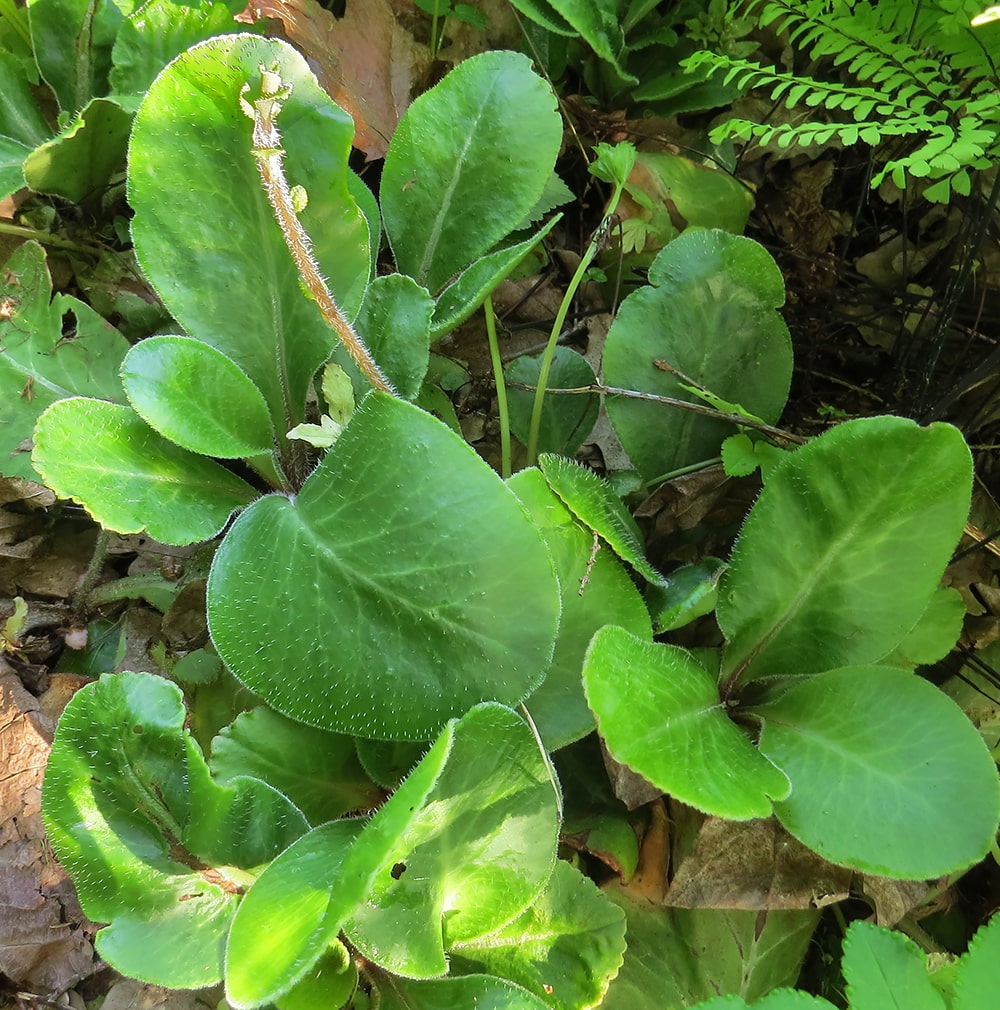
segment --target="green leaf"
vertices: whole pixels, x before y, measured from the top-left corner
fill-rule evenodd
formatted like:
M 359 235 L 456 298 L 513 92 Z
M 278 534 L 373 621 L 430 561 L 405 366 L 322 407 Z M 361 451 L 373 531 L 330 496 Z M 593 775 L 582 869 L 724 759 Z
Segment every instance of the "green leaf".
M 97 950 L 119 971 L 147 982 L 178 988 L 202 988 L 221 980 L 223 943 L 241 893 L 253 876 L 241 871 L 268 861 L 309 828 L 300 812 L 279 793 L 255 779 L 242 779 L 228 787 L 213 782 L 200 750 L 183 727 L 186 715 L 179 688 L 162 678 L 146 674 L 123 673 L 105 676 L 76 693 L 61 717 L 47 767 L 42 800 L 46 830 L 58 859 L 72 874 L 84 912 L 92 921 L 110 923 L 98 933 Z
M 649 269 L 650 286 L 627 297 L 607 335 L 604 359 L 605 380 L 609 385 L 697 402 L 699 398 L 683 389 L 682 380 L 655 364 L 664 361 L 725 399 L 736 402 L 772 424 L 778 418 L 787 398 L 792 368 L 792 351 L 788 331 L 776 309 L 784 302 L 784 280 L 770 255 L 752 240 L 723 232 L 690 230 L 666 245 Z M 649 479 L 717 455 L 722 441 L 734 431 L 732 425 L 699 414 L 633 398 L 608 397 L 607 406 L 610 419 L 634 465 Z
M 80 203 L 106 186 L 113 175 L 124 167 L 127 143 L 133 116 L 115 101 L 99 98 L 90 101 L 64 130 L 32 151 L 24 161 L 24 174 L 28 185 L 37 192 L 56 195 L 75 203 Z
M 39 414 L 55 401 L 76 395 L 125 400 L 117 370 L 129 346 L 120 333 L 82 302 L 65 295 L 52 296 L 52 286 L 42 246 L 30 240 L 19 247 L 8 260 L 0 276 L 0 301 L 10 312 L 0 316 L 0 383 L 6 392 L 0 412 L 0 470 L 6 475 L 37 479 L 27 451 L 20 451 L 20 442 L 30 438 Z M 76 318 L 76 335 L 71 339 L 63 338 L 63 317 L 70 313 Z
M 25 159 L 31 151 L 30 147 L 8 137 L 0 136 L 0 199 L 9 195 L 24 187 L 25 183 L 22 166 Z
M 587 699 L 597 719 L 598 729 L 612 755 L 667 793 L 704 812 L 738 821 L 771 815 L 772 799 L 787 798 L 791 785 L 781 770 L 764 757 L 728 716 L 714 679 L 685 649 L 646 641 L 609 625 L 596 633 L 586 654 L 583 676 Z
M 558 749 L 594 730 L 595 723 L 583 692 L 581 672 L 585 654 L 593 634 L 607 623 L 614 623 L 643 638 L 652 636 L 648 613 L 636 588 L 617 559 L 606 551 L 595 552 L 594 538 L 570 513 L 537 469 L 531 468 L 514 475 L 507 482 L 529 513 L 553 557 L 561 593 L 561 616 L 552 663 L 542 685 L 525 702 L 548 750 Z
M 358 760 L 353 739 L 294 722 L 264 707 L 241 714 L 213 740 L 210 765 L 218 781 L 228 784 L 244 774 L 261 779 L 291 799 L 313 825 L 332 820 L 350 811 L 371 809 L 381 801 L 382 793 L 366 776 Z
M 551 874 L 555 860 L 559 825 L 557 783 L 527 724 L 510 710 L 487 702 L 472 709 L 454 725 L 454 737 L 447 763 L 411 824 L 399 834 L 366 899 L 346 927 L 347 936 L 363 955 L 387 970 L 410 977 L 430 978 L 447 972 L 446 948 L 489 934 L 518 915 L 536 899 Z
M 314 1010 L 317 1006 L 336 1007 L 348 1007 L 357 988 L 359 974 L 357 966 L 341 942 L 334 940 L 329 950 L 320 960 L 312 972 L 307 975 L 288 992 L 276 999 L 275 1004 L 278 1010 Z
M 683 627 L 715 609 L 718 595 L 718 583 L 727 566 L 719 559 L 708 556 L 696 563 L 682 566 L 672 572 L 666 585 L 649 585 L 645 596 L 646 604 L 654 618 L 654 627 L 657 634 Z
M 358 758 L 365 772 L 372 780 L 388 790 L 393 790 L 413 767 L 419 762 L 426 750 L 426 744 L 419 742 L 373 740 L 355 737 L 354 741 Z
M 487 296 L 530 255 L 532 251 L 560 220 L 562 215 L 557 215 L 542 227 L 535 235 L 515 245 L 503 247 L 476 260 L 459 275 L 456 280 L 445 288 L 437 299 L 431 324 L 432 340 L 436 340 L 455 329 L 464 322 L 480 307 Z
M 598 418 L 600 403 L 597 394 L 553 395 L 545 396 L 539 438 L 539 451 L 572 457 L 590 434 Z M 556 346 L 547 386 L 570 388 L 588 386 L 596 382 L 594 371 L 584 357 L 569 347 Z M 527 445 L 534 397 L 534 391 L 512 388 L 508 391 L 511 431 Z M 505 371 L 506 382 L 537 386 L 541 363 L 541 358 L 524 355 L 509 363 Z
M 84 505 L 98 523 L 119 533 L 138 533 L 145 529 L 153 538 L 167 544 L 183 545 L 209 539 L 221 530 L 233 512 L 251 502 L 258 494 L 251 486 L 215 462 L 190 453 L 161 437 L 128 407 L 93 399 L 71 398 L 53 403 L 37 421 L 32 462 L 47 485 L 61 497 L 74 499 Z
M 562 138 L 562 126 L 549 85 L 532 72 L 529 58 L 510 51 L 491 51 L 466 59 L 434 87 L 412 103 L 394 132 L 385 161 L 380 188 L 383 220 L 398 267 L 436 294 L 451 278 L 482 256 L 519 224 L 540 196 L 551 173 Z
M 624 187 L 636 163 L 637 153 L 635 146 L 627 141 L 617 144 L 597 143 L 594 148 L 595 159 L 588 167 L 588 171 L 596 177 L 613 185 Z
M 0 49 L 0 91 L 3 95 L 3 101 L 0 105 L 0 135 L 30 149 L 42 143 L 51 136 L 52 131 L 41 110 L 27 78 L 23 64 L 11 53 Z
M 392 274 L 375 278 L 369 286 L 355 326 L 375 359 L 403 398 L 413 400 L 419 394 L 429 363 L 430 325 L 434 304 L 427 290 L 405 275 Z M 368 388 L 367 382 L 359 379 L 356 387 L 360 393 Z
M 954 986 L 954 999 L 951 1010 L 977 1010 L 989 1004 L 1000 987 L 1000 917 L 994 913 L 989 923 L 978 930 L 970 943 L 967 951 L 960 960 Z
M 779 989 L 771 992 L 761 999 L 752 1003 L 747 1003 L 741 996 L 733 995 L 716 997 L 695 1005 L 694 1010 L 802 1010 L 834 1010 L 834 1005 L 824 999 L 799 990 L 787 989 Z
M 148 424 L 166 438 L 195 453 L 222 458 L 242 458 L 272 451 L 273 437 L 267 406 L 260 392 L 242 370 L 227 356 L 209 345 L 185 336 L 154 336 L 141 341 L 130 350 L 122 365 L 121 374 L 126 393 L 134 409 Z
M 790 832 L 829 861 L 898 879 L 923 879 L 945 875 L 976 863 L 988 850 L 1000 820 L 1000 781 L 986 746 L 962 711 L 936 687 L 910 673 L 886 667 L 856 666 L 823 673 L 792 686 L 774 702 L 752 710 L 763 720 L 759 750 L 789 777 L 792 792 L 775 805 L 775 813 Z
M 618 56 L 627 50 L 619 18 L 619 4 L 614 0 L 547 0 L 548 4 L 564 19 L 570 24 L 601 60 L 611 65 L 619 77 L 625 82 L 637 85 L 638 79 L 624 70 L 618 61 Z
M 513 983 L 493 976 L 471 975 L 462 977 L 425 981 L 413 981 L 401 978 L 381 977 L 378 989 L 380 1010 L 490 1010 L 548 1010 L 549 1005 Z
M 223 34 L 254 31 L 254 27 L 234 21 L 234 4 L 219 2 L 203 3 L 197 6 L 189 6 L 176 0 L 147 0 L 132 13 L 119 29 L 112 51 L 113 68 L 110 73 L 110 85 L 120 95 L 141 95 L 147 90 L 158 73 L 173 59 L 198 42 Z
M 415 770 L 369 822 L 336 822 L 318 827 L 277 858 L 262 874 L 245 899 L 234 920 L 227 951 L 227 996 L 239 1008 L 265 1005 L 290 991 L 316 965 L 345 922 L 367 896 L 378 873 L 392 865 L 392 854 L 399 838 L 414 821 L 442 771 L 453 742 L 454 724 L 450 722 Z M 280 946 L 272 943 L 272 928 L 284 921 Z M 294 917 L 287 917 L 286 909 L 289 901 L 295 909 Z
M 931 982 L 922 952 L 911 940 L 900 932 L 891 931 L 860 920 L 851 924 L 844 939 L 842 969 L 846 981 L 851 1010 L 946 1010 L 944 1001 Z
M 137 114 L 129 153 L 129 200 L 136 213 L 131 225 L 138 263 L 183 330 L 234 360 L 266 397 L 275 431 L 285 432 L 303 419 L 307 392 L 314 376 L 337 341 L 314 302 L 302 292 L 299 275 L 263 190 L 252 148 L 252 123 L 240 109 L 241 87 L 260 78 L 259 66 L 277 64 L 281 79 L 294 87 L 279 117 L 289 184 L 305 185 L 311 200 L 299 217 L 313 241 L 313 251 L 344 314 L 353 318 L 368 280 L 368 225 L 349 192 L 347 163 L 354 128 L 350 119 L 320 88 L 302 56 L 285 43 L 244 34 L 222 36 L 197 45 L 173 61 L 152 84 Z
M 545 547 L 513 495 L 465 443 L 438 420 L 399 399 L 370 393 L 294 501 L 275 495 L 258 500 L 238 519 L 215 556 L 207 590 L 211 634 L 224 661 L 245 684 L 280 711 L 313 726 L 374 738 L 428 740 L 448 718 L 487 698 L 515 704 L 539 684 L 549 661 L 558 617 L 558 589 Z
M 451 971 L 472 966 L 518 983 L 559 1010 L 598 1006 L 610 981 L 620 969 L 625 949 L 625 917 L 621 910 L 607 899 L 592 882 L 566 862 L 558 861 L 546 888 L 525 912 L 502 929 L 478 940 L 453 945 L 450 951 Z
M 117 33 L 133 6 L 131 0 L 120 2 L 95 2 L 91 0 L 29 0 L 28 9 L 34 55 L 41 75 L 54 92 L 63 112 L 76 113 L 92 98 L 106 95 L 108 90 L 108 76 L 111 66 L 111 50 Z
M 335 939 L 346 914 L 352 910 L 348 902 L 333 897 L 344 859 L 363 829 L 363 822 L 343 820 L 323 825 L 304 835 L 272 861 L 254 883 L 234 916 L 226 950 L 226 991 L 228 1002 L 239 1010 L 269 1004 L 301 982 L 331 942 Z
M 881 662 L 885 665 L 899 665 L 909 668 L 920 665 L 928 665 L 941 661 L 954 647 L 961 633 L 966 613 L 965 603 L 960 593 L 953 587 L 939 586 L 932 596 L 926 611 L 900 644 Z
M 662 1010 L 666 1007 L 692 1007 L 720 992 L 739 993 L 746 1000 L 755 1000 L 779 986 L 794 985 L 819 917 L 818 911 L 761 911 L 669 908 L 630 893 L 629 889 L 614 883 L 603 889 L 609 898 L 626 910 L 628 948 L 623 966 L 601 1005 L 601 1010 Z
M 617 555 L 629 564 L 650 583 L 660 584 L 665 578 L 653 568 L 646 559 L 641 534 L 633 518 L 607 483 L 596 474 L 573 460 L 549 454 L 543 454 L 538 461 L 549 485 L 584 525 L 602 537 Z
M 722 672 L 744 680 L 770 675 L 802 674 L 877 661 L 897 647 L 926 610 L 968 515 L 971 486 L 971 458 L 959 430 L 942 423 L 923 428 L 904 418 L 881 417 L 846 422 L 789 455 L 771 474 L 742 531 L 720 590 L 718 621 L 728 640 Z

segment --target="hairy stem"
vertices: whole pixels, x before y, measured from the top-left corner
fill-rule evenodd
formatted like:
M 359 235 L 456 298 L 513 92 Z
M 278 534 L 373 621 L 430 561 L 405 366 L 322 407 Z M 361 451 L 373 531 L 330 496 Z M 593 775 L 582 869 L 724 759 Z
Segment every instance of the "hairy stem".
M 376 389 L 395 395 L 395 389 L 374 360 L 363 341 L 340 310 L 324 279 L 313 254 L 311 240 L 299 220 L 283 168 L 284 151 L 276 121 L 282 103 L 291 91 L 291 86 L 282 82 L 278 71 L 261 66 L 261 97 L 253 102 L 243 101 L 244 110 L 253 120 L 253 146 L 263 187 L 290 252 L 302 279 L 325 319 L 341 340 L 360 369 Z

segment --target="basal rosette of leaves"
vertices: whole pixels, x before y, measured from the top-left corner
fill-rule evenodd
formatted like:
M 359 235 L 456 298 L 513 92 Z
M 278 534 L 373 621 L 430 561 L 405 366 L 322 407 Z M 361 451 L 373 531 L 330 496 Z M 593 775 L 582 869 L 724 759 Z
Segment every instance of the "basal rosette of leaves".
M 707 813 L 741 821 L 775 814 L 789 831 L 828 860 L 872 873 L 907 879 L 930 878 L 969 867 L 988 851 L 1000 818 L 1000 784 L 994 762 L 971 722 L 948 697 L 913 672 L 914 665 L 933 662 L 948 653 L 960 631 L 963 608 L 937 585 L 969 511 L 971 458 L 958 429 L 940 423 L 924 429 L 903 418 L 881 417 L 844 423 L 787 456 L 769 475 L 719 583 L 717 618 L 727 640 L 716 665 L 677 646 L 660 644 L 609 625 L 598 632 L 588 647 L 583 685 L 610 753 L 670 794 Z
M 122 362 L 118 404 L 72 395 L 52 404 L 36 424 L 33 464 L 57 493 L 80 501 L 107 528 L 183 544 L 213 537 L 241 510 L 215 558 L 207 595 L 212 636 L 222 657 L 239 678 L 277 709 L 311 725 L 376 738 L 428 740 L 449 720 L 485 698 L 515 705 L 541 683 L 551 658 L 561 604 L 548 549 L 511 492 L 447 426 L 400 399 L 379 396 L 362 403 L 340 439 L 309 477 L 304 448 L 285 434 L 303 421 L 308 389 L 338 340 L 308 296 L 261 183 L 242 97 L 266 64 L 291 88 L 280 115 L 288 179 L 308 192 L 308 204 L 299 216 L 341 309 L 356 320 L 374 355 L 403 395 L 418 395 L 427 366 L 435 302 L 422 284 L 402 274 L 370 280 L 370 247 L 378 245 L 379 210 L 347 165 L 353 124 L 319 88 L 302 57 L 282 42 L 231 34 L 202 43 L 179 56 L 153 81 L 138 111 L 130 143 L 129 186 L 137 259 L 185 334 L 150 337 L 133 347 Z M 552 93 L 517 53 L 488 53 L 464 63 L 410 108 L 391 147 L 382 188 L 387 227 L 400 264 L 441 290 L 450 320 L 468 313 L 531 246 L 527 239 L 498 257 L 489 250 L 526 216 L 550 177 L 562 132 Z M 228 458 L 249 463 L 252 484 L 218 461 Z M 512 172 L 495 177 L 495 161 L 501 148 Z M 360 398 L 371 388 L 355 367 L 355 393 Z M 467 229 L 487 208 L 489 228 Z M 518 610 L 517 622 L 495 619 Z M 280 491 L 260 497 L 261 484 Z M 442 160 L 443 144 L 457 153 Z
M 364 953 L 374 987 L 392 993 L 395 975 L 430 980 L 447 975 L 447 951 L 459 948 L 471 974 L 453 970 L 451 979 L 466 978 L 456 991 L 525 992 L 524 1006 L 537 1006 L 551 979 L 560 982 L 561 1007 L 593 1006 L 622 961 L 624 917 L 570 866 L 554 864 L 559 821 L 559 788 L 526 722 L 510 710 L 490 702 L 451 722 L 387 802 L 370 819 L 343 817 L 312 826 L 289 798 L 255 776 L 260 766 L 252 752 L 226 751 L 226 784 L 217 780 L 223 762 L 205 758 L 184 726 L 186 711 L 178 687 L 151 674 L 105 675 L 73 697 L 60 722 L 47 770 L 43 799 L 46 827 L 57 857 L 72 872 L 85 914 L 108 925 L 98 932 L 97 949 L 116 969 L 147 982 L 195 989 L 225 980 L 229 1002 L 236 1007 L 293 1006 L 335 981 L 326 993 L 336 1007 L 349 1002 L 359 975 L 339 936 Z M 412 985 L 411 1006 L 455 1005 L 433 1003 L 435 989 Z M 284 784 L 295 788 L 305 765 L 290 753 Z M 526 911 L 540 901 L 557 929 L 547 928 Z M 500 946 L 515 948 L 498 960 Z

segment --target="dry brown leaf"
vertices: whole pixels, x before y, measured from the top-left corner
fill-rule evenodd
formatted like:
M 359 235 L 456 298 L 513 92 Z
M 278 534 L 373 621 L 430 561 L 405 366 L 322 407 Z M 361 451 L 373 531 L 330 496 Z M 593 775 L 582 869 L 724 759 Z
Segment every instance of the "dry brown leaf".
M 852 871 L 828 863 L 790 835 L 773 819 L 731 822 L 715 818 L 706 818 L 691 853 L 678 867 L 666 899 L 666 904 L 688 908 L 702 907 L 757 910 L 817 908 L 849 897 Z
M 926 903 L 934 887 L 924 881 L 903 881 L 874 876 L 865 875 L 862 880 L 861 889 L 862 893 L 875 910 L 875 920 L 878 925 L 891 928 L 911 912 Z
M 370 160 L 383 158 L 399 118 L 409 105 L 414 79 L 425 71 L 430 62 L 430 53 L 400 27 L 387 0 L 369 0 L 347 3 L 344 17 L 339 20 L 312 0 L 253 0 L 239 19 L 252 21 L 270 17 L 281 22 L 284 35 L 304 53 L 324 90 L 354 118 L 356 131 L 354 144 Z
M 0 660 L 0 787 L 0 971 L 21 988 L 37 993 L 62 992 L 92 972 L 95 960 L 90 940 L 94 930 L 83 918 L 71 882 L 48 849 L 40 814 L 41 788 L 54 724 L 40 712 L 38 702 L 27 692 L 5 662 Z

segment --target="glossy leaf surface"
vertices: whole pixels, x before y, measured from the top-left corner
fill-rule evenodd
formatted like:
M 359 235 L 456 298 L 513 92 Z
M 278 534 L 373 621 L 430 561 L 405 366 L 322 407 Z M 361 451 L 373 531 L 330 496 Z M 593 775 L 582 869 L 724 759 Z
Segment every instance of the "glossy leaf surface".
M 517 982 L 559 1010 L 597 1006 L 621 964 L 625 948 L 625 917 L 621 910 L 604 896 L 591 881 L 567 863 L 560 860 L 543 892 L 522 915 L 498 931 L 475 941 L 453 945 L 450 952 L 453 969 L 471 963 L 492 974 Z
M 103 401 L 76 397 L 55 402 L 37 421 L 32 462 L 48 486 L 62 497 L 78 501 L 106 528 L 122 533 L 137 533 L 145 530 L 162 543 L 181 545 L 209 539 L 220 531 L 234 511 L 246 505 L 258 495 L 252 487 L 216 462 L 192 454 L 160 436 L 129 407 Z
M 515 704 L 540 683 L 551 656 L 559 609 L 558 589 L 545 546 L 512 494 L 467 445 L 439 421 L 401 400 L 371 393 L 294 501 L 275 495 L 257 501 L 238 519 L 215 556 L 208 588 L 209 625 L 219 653 L 238 677 L 276 709 L 314 726 L 374 738 L 427 740 L 452 716 L 487 698 Z M 497 621 L 497 615 L 515 613 L 517 621 Z
M 432 338 L 437 339 L 456 328 L 470 317 L 502 280 L 515 270 L 531 253 L 537 244 L 549 233 L 559 220 L 557 215 L 530 238 L 511 246 L 507 246 L 477 259 L 440 293 L 435 305 L 431 326 Z
M 809 673 L 879 660 L 898 645 L 926 611 L 968 514 L 971 485 L 971 457 L 960 432 L 950 425 L 935 424 L 925 429 L 904 418 L 882 417 L 846 422 L 791 454 L 772 472 L 742 531 L 719 589 L 718 621 L 728 640 L 722 671 L 745 680 L 762 676 Z
M 784 280 L 770 255 L 754 241 L 717 230 L 689 231 L 682 234 L 663 249 L 649 269 L 650 287 L 641 289 L 624 300 L 606 339 L 603 374 L 608 385 L 698 402 L 698 397 L 681 387 L 683 381 L 656 362 L 674 367 L 709 390 L 772 423 L 777 420 L 787 398 L 792 368 L 792 349 L 787 329 L 776 309 L 784 303 Z M 607 407 L 610 419 L 634 465 L 649 479 L 717 455 L 722 441 L 735 430 L 732 425 L 699 414 L 633 398 L 609 397 Z
M 235 914 L 226 947 L 226 989 L 228 1002 L 236 1008 L 263 1006 L 291 990 L 312 968 L 324 950 L 335 939 L 345 915 L 352 911 L 350 905 L 331 910 L 331 895 L 335 891 L 343 860 L 363 828 L 363 822 L 343 820 L 325 824 L 304 835 L 272 861 L 257 879 Z
M 135 211 L 132 230 L 138 263 L 186 333 L 211 345 L 236 362 L 264 394 L 276 430 L 286 431 L 303 419 L 307 387 L 337 341 L 314 302 L 303 294 L 297 271 L 261 185 L 251 137 L 252 123 L 239 106 L 243 84 L 259 89 L 260 65 L 277 64 L 282 80 L 293 86 L 277 120 L 286 152 L 285 169 L 289 184 L 305 186 L 310 201 L 299 217 L 313 241 L 314 254 L 345 314 L 353 317 L 368 281 L 368 226 L 348 190 L 348 159 L 353 131 L 351 119 L 319 88 L 303 57 L 285 43 L 244 34 L 222 36 L 197 45 L 173 61 L 153 82 L 137 114 L 129 152 L 129 200 Z
M 512 476 L 507 483 L 527 509 L 552 555 L 559 581 L 562 604 L 560 622 L 552 663 L 542 685 L 525 702 L 548 750 L 560 748 L 592 731 L 595 723 L 583 692 L 582 671 L 584 657 L 593 634 L 606 624 L 614 623 L 641 637 L 651 637 L 650 618 L 638 592 L 617 558 L 603 548 L 595 552 L 594 535 L 579 523 L 554 492 L 538 469 L 530 468 Z
M 179 688 L 164 679 L 147 674 L 107 675 L 76 693 L 63 714 L 52 749 L 43 790 L 43 814 L 48 834 L 59 860 L 71 872 L 85 913 L 96 922 L 111 923 L 98 934 L 98 952 L 121 972 L 151 983 L 182 988 L 200 988 L 221 980 L 223 943 L 241 892 L 253 877 L 241 871 L 268 861 L 309 828 L 300 812 L 281 794 L 255 779 L 243 779 L 227 787 L 213 781 L 200 751 L 184 728 L 185 712 Z
M 597 394 L 561 395 L 549 394 L 544 399 L 538 443 L 539 451 L 572 457 L 591 432 L 598 418 L 600 403 Z M 588 360 L 571 348 L 556 346 L 547 385 L 556 388 L 571 388 L 588 386 L 597 380 Z M 511 430 L 522 443 L 527 444 L 529 439 L 530 421 L 535 394 L 533 390 L 510 388 L 508 394 Z M 514 359 L 505 370 L 506 382 L 536 387 L 542 359 L 525 355 Z
M 1000 820 L 1000 784 L 994 763 L 974 726 L 950 699 L 928 682 L 908 672 L 883 667 L 853 667 L 826 672 L 789 688 L 777 701 L 754 710 L 763 721 L 759 750 L 787 774 L 792 786 L 791 794 L 774 805 L 778 818 L 791 833 L 828 860 L 871 873 L 905 879 L 928 879 L 969 867 L 986 853 Z
M 741 729 L 730 719 L 720 697 L 715 679 L 684 650 L 643 640 L 610 625 L 597 633 L 588 649 L 583 673 L 586 696 L 597 720 L 598 729 L 612 755 L 664 791 L 706 813 L 737 821 L 770 815 L 773 800 L 787 797 L 790 787 L 787 777 L 754 747 Z
M 562 129 L 552 89 L 532 71 L 528 57 L 510 51 L 491 51 L 467 59 L 430 90 L 415 100 L 399 123 L 387 153 L 380 189 L 384 225 L 400 271 L 410 275 L 434 293 L 513 230 L 532 208 L 550 177 L 561 142 Z
M 124 359 L 121 374 L 126 392 L 133 407 L 148 424 L 166 438 L 195 453 L 222 458 L 241 458 L 269 452 L 274 444 L 267 405 L 261 393 L 243 371 L 228 357 L 208 344 L 183 336 L 152 336 L 135 345 Z
M 290 798 L 314 825 L 337 818 L 350 811 L 370 809 L 380 802 L 383 794 L 366 776 L 357 758 L 354 739 L 330 733 L 292 721 L 263 706 L 240 715 L 213 740 L 210 765 L 219 782 L 228 783 L 243 775 L 260 778 Z
M 432 977 L 447 972 L 446 950 L 451 944 L 472 940 L 492 932 L 522 912 L 541 891 L 553 870 L 558 836 L 558 788 L 527 724 L 510 710 L 495 704 L 478 705 L 457 722 L 447 763 L 416 816 L 396 840 L 365 901 L 346 928 L 348 937 L 364 955 L 390 971 L 410 977 Z
M 468 1010 L 471 1006 L 477 1010 L 548 1010 L 548 1004 L 522 988 L 503 979 L 485 975 L 469 975 L 460 977 L 425 981 L 385 978 L 379 988 L 380 1010 Z

